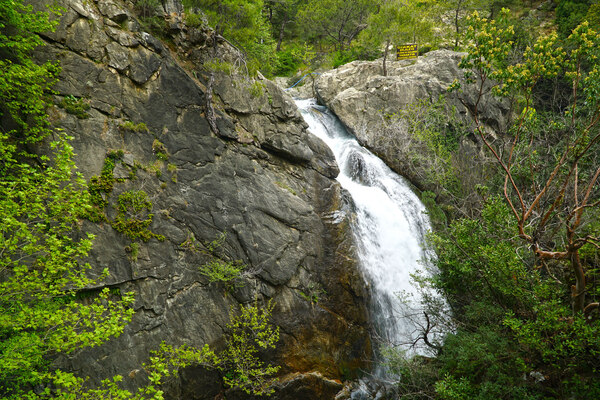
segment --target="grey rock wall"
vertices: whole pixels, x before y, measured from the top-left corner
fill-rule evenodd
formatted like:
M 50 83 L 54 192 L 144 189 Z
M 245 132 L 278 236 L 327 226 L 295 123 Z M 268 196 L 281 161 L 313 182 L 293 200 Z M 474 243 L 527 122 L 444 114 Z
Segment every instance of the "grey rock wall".
M 216 75 L 213 97 L 218 132 L 212 131 L 206 118 L 207 71 L 195 67 L 185 56 L 203 58 L 208 33 L 177 27 L 171 48 L 143 30 L 126 3 L 115 0 L 61 0 L 64 11 L 58 30 L 45 36 L 49 45 L 38 50 L 37 58 L 59 60 L 62 70 L 56 89 L 56 104 L 68 96 L 91 106 L 83 120 L 57 106 L 49 110 L 52 122 L 73 137 L 77 166 L 86 179 L 100 175 L 109 151 L 123 151 L 112 173 L 118 180 L 112 192 L 102 194 L 108 203 L 104 211 L 108 221 L 97 223 L 85 221 L 82 228 L 97 235 L 89 261 L 98 273 L 107 267 L 111 273 L 103 285 L 136 292 L 135 316 L 122 335 L 104 345 L 62 358 L 59 364 L 95 381 L 118 373 L 124 375 L 127 387 L 139 385 L 142 378 L 135 372 L 160 343 L 222 346 L 230 306 L 271 299 L 276 303 L 274 321 L 281 329 L 281 339 L 270 359 L 283 366 L 280 398 L 295 398 L 290 387 L 315 388 L 315 393 L 332 392 L 332 380 L 356 374 L 371 354 L 366 305 L 368 294 L 358 271 L 347 221 L 331 215 L 344 204 L 343 193 L 334 179 L 338 172 L 332 153 L 319 139 L 309 134 L 291 98 L 267 80 L 254 81 L 240 76 Z M 153 220 L 149 230 L 166 239 L 134 240 L 112 228 L 118 195 L 131 190 L 146 192 L 152 203 Z M 192 248 L 214 240 L 221 232 L 227 235 L 220 252 L 224 258 L 243 261 L 248 267 L 240 286 L 230 290 L 222 284 L 208 282 L 197 268 L 210 257 Z M 211 399 L 222 390 L 213 372 L 190 367 L 170 389 L 170 398 Z M 137 132 L 124 128 L 128 122 L 147 125 Z M 316 303 L 305 298 L 312 290 L 320 293 Z M 177 12 L 176 3 L 167 2 L 170 13 Z M 38 8 L 51 0 L 34 2 Z M 323 383 L 310 384 L 322 376 Z
M 362 144 L 372 149 L 392 167 L 396 164 L 394 149 L 382 148 L 382 144 L 388 143 L 381 130 L 377 129 L 383 118 L 396 113 L 417 100 L 436 100 L 440 95 L 444 95 L 449 106 L 455 107 L 466 124 L 472 123 L 468 109 L 474 107 L 477 97 L 474 85 L 464 85 L 463 72 L 457 67 L 463 54 L 447 50 L 436 50 L 414 60 L 393 61 L 388 63 L 388 76 L 382 76 L 382 61 L 355 61 L 322 74 L 317 80 L 316 89 L 319 100 L 333 111 Z M 485 95 L 478 105 L 481 115 L 481 121 L 490 132 L 505 132 L 510 113 L 508 102 L 498 100 L 490 95 Z M 447 94 L 447 89 L 455 79 L 463 81 L 463 90 L 460 95 L 465 104 L 459 101 L 456 93 Z

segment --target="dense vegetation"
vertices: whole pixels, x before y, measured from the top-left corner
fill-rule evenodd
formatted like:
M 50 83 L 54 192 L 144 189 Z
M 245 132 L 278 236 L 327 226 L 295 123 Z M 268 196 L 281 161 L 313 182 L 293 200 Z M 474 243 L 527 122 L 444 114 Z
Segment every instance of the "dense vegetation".
M 183 0 L 188 22 L 193 25 L 206 24 L 245 54 L 249 72 L 253 73 L 258 69 L 266 76 L 290 76 L 321 68 L 331 68 L 356 59 L 371 60 L 386 55 L 392 44 L 417 43 L 422 52 L 438 48 L 464 49 L 465 17 L 475 11 L 486 17 L 495 18 L 503 7 L 514 8 L 514 18 L 519 17 L 517 39 L 533 44 L 535 33 L 542 29 L 532 16 L 536 13 L 546 19 L 555 18 L 557 31 L 564 38 L 585 18 L 593 24 L 600 24 L 598 5 L 593 0 L 560 0 L 554 9 L 550 2 L 506 0 L 362 0 L 352 1 L 330 0 Z M 147 27 L 157 33 L 162 32 L 160 0 L 136 0 L 135 3 Z
M 264 0 L 185 0 L 189 23 L 208 24 L 245 54 L 249 73 L 259 69 L 267 75 L 290 75 L 319 67 L 336 66 L 351 60 L 384 57 L 384 71 L 390 45 L 414 41 L 426 49 L 445 47 L 469 51 L 462 63 L 468 81 L 483 95 L 491 81 L 495 95 L 507 97 L 514 105 L 516 117 L 508 130 L 490 137 L 479 120 L 479 109 L 472 110 L 474 133 L 487 155 L 476 160 L 478 175 L 465 168 L 458 144 L 469 133 L 464 125 L 451 135 L 440 130 L 448 125 L 438 103 L 417 104 L 399 116 L 408 120 L 423 154 L 429 159 L 423 172 L 434 189 L 424 195 L 436 220 L 436 231 L 429 239 L 438 256 L 432 261 L 439 273 L 433 277 L 415 277 L 425 290 L 443 295 L 444 303 L 426 296 L 426 312 L 432 326 L 443 327 L 447 333 L 443 340 L 430 341 L 436 357 L 406 359 L 390 353 L 390 365 L 403 375 L 397 391 L 406 398 L 487 399 L 600 398 L 600 383 L 596 378 L 600 368 L 599 268 L 600 264 L 600 36 L 600 8 L 589 0 L 559 0 L 555 12 L 555 33 L 529 30 L 521 18 L 528 13 L 528 6 L 515 1 L 472 0 L 418 1 Z M 94 212 L 93 194 L 74 169 L 69 138 L 48 124 L 46 110 L 52 103 L 52 85 L 60 68 L 56 63 L 34 64 L 30 51 L 44 43 L 37 34 L 53 28 L 46 13 L 35 13 L 20 1 L 0 0 L 0 313 L 0 397 L 9 399 L 34 398 L 162 398 L 161 382 L 179 368 L 194 363 L 221 371 L 225 384 L 256 394 L 269 393 L 269 378 L 278 368 L 264 365 L 257 357 L 260 348 L 273 348 L 279 332 L 268 323 L 272 305 L 247 307 L 232 311 L 226 350 L 218 354 L 209 348 L 195 349 L 163 345 L 144 367 L 149 384 L 133 394 L 119 388 L 120 376 L 90 389 L 82 378 L 52 367 L 54 357 L 103 343 L 121 333 L 132 315 L 133 294 L 110 290 L 90 290 L 104 278 L 90 279 L 85 259 L 94 238 L 79 230 L 79 221 Z M 244 267 L 217 261 L 202 271 L 216 281 L 228 281 Z M 149 27 L 157 30 L 157 0 L 139 0 L 134 3 Z M 500 9 L 504 6 L 517 6 L 518 12 L 510 15 Z
M 440 167 L 446 174 L 431 175 L 450 222 L 440 221 L 429 240 L 438 255 L 431 260 L 439 272 L 433 277 L 418 276 L 417 280 L 428 293 L 439 293 L 447 303 L 434 301 L 429 295 L 425 308 L 430 324 L 421 337 L 430 342 L 435 354 L 435 359 L 412 359 L 392 358 L 391 365 L 407 378 L 398 388 L 407 398 L 490 399 L 599 398 L 600 388 L 596 376 L 600 367 L 600 329 L 598 271 L 600 260 L 600 163 L 600 35 L 584 20 L 566 38 L 553 33 L 539 36 L 533 45 L 520 48 L 507 12 L 503 11 L 493 21 L 474 14 L 468 18 L 464 39 L 468 53 L 461 62 L 467 82 L 482 96 L 486 93 L 508 98 L 515 109 L 515 117 L 506 132 L 488 133 L 480 120 L 480 109 L 472 109 L 474 132 L 486 153 L 484 157 L 471 159 L 481 172 L 478 177 L 466 169 L 451 168 L 460 161 L 460 149 L 437 140 L 446 151 L 429 151 L 430 156 L 442 160 L 426 165 Z M 442 325 L 448 334 L 436 343 L 429 334 Z M 421 115 L 421 122 L 431 121 L 433 115 Z

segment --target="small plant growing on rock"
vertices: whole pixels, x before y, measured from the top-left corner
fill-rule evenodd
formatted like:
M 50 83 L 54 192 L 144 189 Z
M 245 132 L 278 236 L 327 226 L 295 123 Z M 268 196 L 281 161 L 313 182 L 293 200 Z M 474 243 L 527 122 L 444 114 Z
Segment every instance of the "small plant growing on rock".
M 145 123 L 141 122 L 137 124 L 132 123 L 134 122 L 128 121 L 126 121 L 119 124 L 119 128 L 124 131 L 134 132 L 138 133 L 140 132 L 144 132 L 149 133 L 149 129 Z
M 317 304 L 321 295 L 326 295 L 326 291 L 319 285 L 314 283 L 309 283 L 305 291 L 300 291 L 299 293 L 302 298 L 311 303 Z
M 82 100 L 75 97 L 71 95 L 66 95 L 57 106 L 64 109 L 68 113 L 74 115 L 80 119 L 85 119 L 90 118 L 86 111 L 90 109 L 90 105 Z
M 214 72 L 220 72 L 225 73 L 231 75 L 236 71 L 236 67 L 233 64 L 218 60 L 215 59 L 204 62 L 203 66 L 206 70 Z
M 92 207 L 84 217 L 93 222 L 97 222 L 106 221 L 106 217 L 104 213 L 104 209 L 108 204 L 108 197 L 112 191 L 117 180 L 114 178 L 113 171 L 117 162 L 123 157 L 123 150 L 112 150 L 107 153 L 101 173 L 99 176 L 92 176 L 88 185 L 88 191 L 90 194 Z
M 163 161 L 168 161 L 169 157 L 169 155 L 166 146 L 161 142 L 157 139 L 154 139 L 152 146 L 153 151 L 155 154 L 157 159 Z
M 208 278 L 210 283 L 215 282 L 223 282 L 227 283 L 231 282 L 240 276 L 242 271 L 245 269 L 246 265 L 239 260 L 233 261 L 226 261 L 219 259 L 214 259 L 200 267 L 200 273 Z
M 185 15 L 185 22 L 188 28 L 199 28 L 208 25 L 206 18 L 203 14 L 199 14 L 191 12 L 187 12 Z
M 221 248 L 225 241 L 226 237 L 226 233 L 221 233 L 216 239 L 206 245 L 207 252 L 205 252 L 213 257 L 213 259 L 199 267 L 201 274 L 208 278 L 209 282 L 219 282 L 230 283 L 241 276 L 242 272 L 247 266 L 239 260 L 232 261 L 224 260 L 216 255 L 217 251 Z M 191 239 L 186 240 L 187 247 L 197 250 L 198 248 L 192 236 Z
M 261 82 L 257 81 L 255 81 L 248 89 L 253 98 L 257 98 L 261 97 L 263 94 L 265 89 L 265 85 Z
M 125 251 L 129 252 L 131 261 L 136 262 L 138 258 L 139 252 L 140 246 L 139 248 L 139 243 L 135 242 L 133 242 L 130 246 L 126 247 Z
M 275 184 L 280 187 L 286 190 L 292 194 L 296 196 L 297 194 L 295 190 L 285 183 L 280 181 L 275 181 Z
M 128 191 L 123 193 L 119 196 L 117 208 L 118 214 L 111 226 L 116 230 L 127 235 L 131 240 L 140 239 L 147 242 L 150 238 L 155 238 L 161 241 L 165 239 L 163 235 L 159 235 L 152 232 L 148 228 L 152 222 L 153 216 L 150 212 L 152 209 L 152 203 L 148 198 L 147 193 L 138 189 L 137 191 Z

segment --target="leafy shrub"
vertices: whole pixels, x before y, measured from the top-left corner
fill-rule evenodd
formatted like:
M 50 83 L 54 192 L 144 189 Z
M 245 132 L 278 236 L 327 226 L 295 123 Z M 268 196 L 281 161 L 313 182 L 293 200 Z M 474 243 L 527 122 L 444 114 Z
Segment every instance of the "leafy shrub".
M 358 56 L 353 50 L 349 49 L 351 50 L 337 51 L 333 53 L 332 66 L 334 69 L 339 67 L 340 66 L 350 62 L 358 59 Z
M 219 256 L 226 239 L 226 233 L 221 233 L 211 242 L 205 245 L 206 249 L 204 253 L 211 256 L 212 260 L 199 267 L 200 273 L 209 279 L 209 283 L 218 282 L 230 283 L 241 276 L 242 271 L 247 267 L 241 260 L 229 261 L 231 260 L 226 260 Z M 199 249 L 194 240 L 193 236 L 181 245 L 193 251 L 198 251 Z
M 186 12 L 185 17 L 185 22 L 188 27 L 193 28 L 199 28 L 207 25 L 206 17 L 202 14 L 198 14 L 193 12 Z
M 306 44 L 292 44 L 287 46 L 281 51 L 276 53 L 277 57 L 277 66 L 274 71 L 275 76 L 291 76 L 296 73 L 300 69 L 304 69 L 309 67 L 316 54 L 311 46 Z
M 240 306 L 238 316 L 232 308 L 230 312 L 230 321 L 227 327 L 229 331 L 226 348 L 221 356 L 224 360 L 222 369 L 226 372 L 223 380 L 227 385 L 241 389 L 246 393 L 260 396 L 272 394 L 273 375 L 279 370 L 280 366 L 266 365 L 259 358 L 260 351 L 274 348 L 279 339 L 279 327 L 273 328 L 270 323 L 271 314 L 275 304 L 270 300 L 264 308 L 259 308 L 257 304 L 247 307 Z
M 565 38 L 569 36 L 574 28 L 582 22 L 585 18 L 591 3 L 589 0 L 560 0 L 556 8 L 556 18 L 557 30 L 560 35 Z

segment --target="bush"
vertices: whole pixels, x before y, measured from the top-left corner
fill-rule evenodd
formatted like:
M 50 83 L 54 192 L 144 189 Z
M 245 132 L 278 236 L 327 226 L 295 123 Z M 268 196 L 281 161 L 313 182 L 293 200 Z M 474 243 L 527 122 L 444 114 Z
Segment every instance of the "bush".
M 300 69 L 305 69 L 309 67 L 315 56 L 315 53 L 311 46 L 304 44 L 291 44 L 276 54 L 277 56 L 277 66 L 273 73 L 277 76 L 292 76 Z
M 565 38 L 569 36 L 574 28 L 578 26 L 585 18 L 590 5 L 590 0 L 561 0 L 556 7 L 556 18 L 557 30 L 561 37 Z

